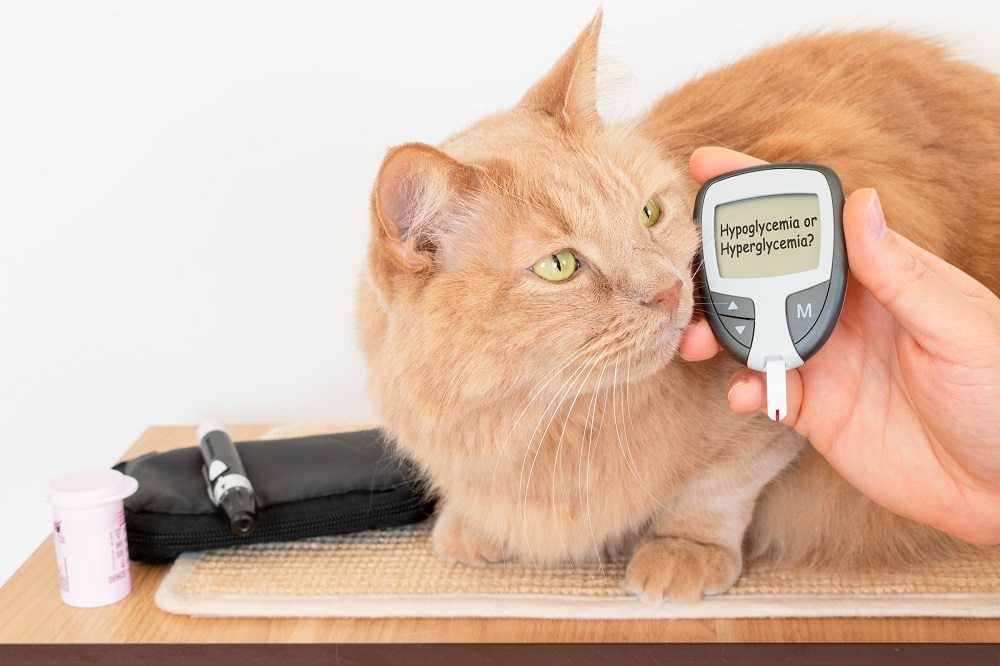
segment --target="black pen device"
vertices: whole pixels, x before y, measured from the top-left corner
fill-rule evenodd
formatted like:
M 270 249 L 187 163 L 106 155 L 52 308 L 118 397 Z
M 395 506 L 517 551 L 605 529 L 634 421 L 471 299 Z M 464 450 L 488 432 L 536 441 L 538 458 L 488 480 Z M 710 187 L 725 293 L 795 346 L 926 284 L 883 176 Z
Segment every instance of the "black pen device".
M 245 469 L 234 445 L 223 425 L 213 422 L 201 424 L 198 430 L 199 447 L 205 463 L 202 469 L 207 485 L 209 496 L 214 505 L 222 509 L 229 518 L 231 531 L 238 536 L 246 536 L 253 532 L 256 526 L 256 506 L 253 488 L 246 474 Z

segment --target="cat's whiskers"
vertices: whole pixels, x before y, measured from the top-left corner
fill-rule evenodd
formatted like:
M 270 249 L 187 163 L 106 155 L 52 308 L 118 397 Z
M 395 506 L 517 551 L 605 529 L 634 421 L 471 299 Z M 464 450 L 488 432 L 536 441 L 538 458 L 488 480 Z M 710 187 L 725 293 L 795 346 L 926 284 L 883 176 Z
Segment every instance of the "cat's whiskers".
M 556 508 L 556 483 L 559 473 L 559 459 L 567 428 L 570 422 L 572 413 L 576 403 L 583 389 L 597 365 L 599 361 L 595 353 L 590 369 L 581 381 L 577 391 L 564 418 L 563 425 L 557 445 L 553 463 L 551 489 L 551 505 L 554 531 L 562 537 L 562 531 L 557 529 L 558 519 Z M 565 539 L 562 539 L 563 553 L 572 559 L 568 548 Z M 580 444 L 582 449 L 582 441 Z
M 522 530 L 527 537 L 526 523 L 527 499 L 530 493 L 530 485 L 533 469 L 546 435 L 571 390 L 571 385 L 589 368 L 587 375 L 583 379 L 573 400 L 574 406 L 598 363 L 606 361 L 601 373 L 601 382 L 613 353 L 620 357 L 621 351 L 631 345 L 630 335 L 625 331 L 609 345 L 607 340 L 597 336 L 587 341 L 584 347 L 563 363 L 528 397 L 521 400 L 523 406 L 517 415 L 498 452 L 491 477 L 491 498 L 496 497 L 496 480 L 504 454 L 525 415 L 549 386 L 583 355 L 589 353 L 593 354 L 587 362 L 569 371 L 570 375 L 557 390 L 543 410 L 524 450 L 518 483 L 519 491 L 524 486 L 524 495 L 519 507 L 522 523 Z M 539 429 L 547 415 L 549 418 L 534 454 L 526 482 L 524 476 L 527 459 Z M 449 395 L 455 395 L 459 387 L 461 374 L 451 381 Z M 500 540 L 501 554 L 505 562 L 508 558 L 506 540 Z M 602 411 L 601 430 L 603 426 L 608 396 L 606 394 Z M 588 524 L 596 548 L 596 538 L 593 533 L 592 521 L 588 514 Z M 587 484 L 589 484 L 590 465 L 592 461 L 588 450 Z M 600 435 L 600 429 L 596 435 L 591 431 L 590 442 Z M 527 543 L 531 560 L 534 564 L 533 553 Z M 559 404 L 550 414 L 553 404 L 558 400 Z M 587 510 L 590 511 L 588 486 Z M 596 407 L 597 393 L 595 389 L 594 403 Z M 622 327 L 623 332 L 631 327 Z M 563 433 L 567 426 L 564 422 Z M 560 454 L 557 447 L 557 459 Z
M 513 434 L 524 415 L 530 408 L 533 403 L 552 382 L 571 364 L 578 358 L 587 352 L 587 349 L 582 349 L 565 362 L 551 374 L 549 378 L 541 385 L 529 399 L 522 400 L 522 404 L 527 401 L 523 408 L 518 414 L 499 451 L 495 462 L 491 480 L 491 501 L 495 495 L 495 484 L 497 472 L 504 452 Z
M 607 584 L 607 578 L 601 553 L 594 532 L 589 498 L 590 482 L 590 475 L 592 460 L 593 444 L 596 436 L 599 444 L 600 433 L 603 429 L 604 419 L 606 409 L 608 392 L 606 390 L 602 407 L 602 414 L 600 427 L 595 436 L 593 424 L 596 417 L 597 402 L 603 377 L 610 362 L 609 358 L 605 363 L 598 379 L 592 402 L 592 410 L 590 420 L 590 426 L 587 447 L 587 465 L 585 486 L 581 494 L 584 498 L 584 510 L 594 550 L 602 576 Z M 579 486 L 579 478 L 580 466 L 578 466 L 578 488 Z M 580 452 L 582 458 L 583 447 L 581 443 Z
M 655 496 L 650 492 L 643 482 L 634 466 L 633 462 L 630 455 L 626 453 L 625 446 L 622 439 L 622 432 L 619 428 L 618 415 L 618 402 L 617 398 L 618 388 L 618 372 L 620 359 L 620 355 L 616 359 L 613 389 L 612 404 L 614 425 L 619 447 L 627 466 L 639 485 L 640 489 L 660 507 L 665 510 L 670 511 L 670 507 L 664 504 Z M 622 431 L 624 428 L 624 413 L 622 419 Z M 624 398 L 624 386 L 623 388 L 623 400 Z M 623 401 L 622 410 L 625 406 Z
M 596 364 L 610 354 L 607 349 L 600 349 L 594 352 L 594 347 L 607 343 L 596 335 L 585 347 L 576 353 L 550 374 L 549 378 L 539 386 L 529 398 L 522 399 L 522 408 L 516 417 L 501 446 L 495 461 L 490 483 L 491 503 L 496 494 L 496 481 L 500 465 L 504 454 L 517 428 L 524 416 L 535 402 L 551 384 L 579 358 L 588 352 L 596 355 L 590 360 Z M 571 371 L 571 375 L 557 391 L 546 407 L 542 412 L 540 419 L 533 432 L 523 457 L 519 480 L 519 488 L 524 472 L 524 467 L 527 462 L 527 455 L 531 448 L 531 444 L 538 429 L 556 398 L 565 387 L 588 365 L 585 364 Z M 501 541 L 501 554 L 506 562 L 507 557 L 505 541 Z M 621 341 L 625 342 L 624 336 Z
M 625 450 L 632 463 L 632 467 L 638 474 L 638 467 L 632 454 L 628 432 L 630 428 L 633 412 L 631 408 L 631 379 L 632 359 L 631 352 L 626 364 L 626 381 L 623 388 L 623 405 L 622 409 L 623 415 L 622 432 L 625 446 Z
M 441 404 L 441 409 L 437 410 L 433 420 L 432 430 L 437 430 L 445 413 L 447 413 L 454 404 L 454 399 L 458 393 L 460 384 L 463 377 L 462 372 L 456 371 L 452 379 L 446 392 L 444 401 Z
M 520 511 L 524 544 L 529 556 L 532 565 L 536 566 L 528 537 L 527 522 L 527 505 L 531 479 L 534 467 L 548 431 L 571 388 L 572 383 L 586 368 L 588 364 L 584 364 L 574 371 L 549 402 L 542 414 L 528 442 L 522 461 L 521 471 L 518 484 L 518 494 L 520 498 L 521 481 L 524 477 L 524 471 L 528 455 L 531 450 L 538 429 L 552 405 L 558 400 L 558 404 L 552 411 L 551 416 L 542 432 L 529 469 L 527 479 L 524 484 L 525 489 Z
M 598 377 L 595 383 L 595 389 L 590 399 L 585 417 L 586 426 L 584 431 L 587 435 L 588 442 L 593 438 L 593 423 L 596 416 L 596 405 L 600 390 L 600 386 L 605 372 L 610 360 L 606 360 Z M 583 491 L 583 441 L 581 444 L 578 454 L 577 489 L 577 497 L 582 503 Z
M 553 372 L 547 381 L 542 384 L 529 399 L 522 400 L 522 404 L 528 401 L 517 416 L 498 453 L 491 478 L 491 506 L 495 506 L 494 500 L 496 493 L 496 476 L 504 452 L 514 432 L 524 415 L 549 384 L 553 382 L 575 360 L 584 354 L 586 350 L 580 350 Z M 501 539 L 501 554 L 506 566 L 507 557 L 505 544 L 505 540 Z M 521 471 L 523 475 L 523 462 Z

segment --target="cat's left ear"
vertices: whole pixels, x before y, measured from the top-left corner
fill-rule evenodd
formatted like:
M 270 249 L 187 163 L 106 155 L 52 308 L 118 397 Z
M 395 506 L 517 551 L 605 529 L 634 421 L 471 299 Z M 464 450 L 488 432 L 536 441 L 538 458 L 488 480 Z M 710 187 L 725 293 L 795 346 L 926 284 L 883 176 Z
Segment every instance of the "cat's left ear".
M 601 121 L 597 110 L 596 83 L 598 44 L 602 21 L 602 10 L 599 9 L 591 22 L 545 77 L 533 86 L 521 101 L 521 105 L 557 118 L 567 127 L 572 129 L 600 127 Z

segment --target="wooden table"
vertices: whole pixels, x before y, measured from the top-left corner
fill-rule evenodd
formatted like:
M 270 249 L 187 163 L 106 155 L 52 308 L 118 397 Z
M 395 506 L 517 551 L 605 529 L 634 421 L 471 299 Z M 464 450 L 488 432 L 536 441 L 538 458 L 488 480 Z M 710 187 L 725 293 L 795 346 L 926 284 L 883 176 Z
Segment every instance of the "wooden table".
M 636 642 L 992 642 L 1000 640 L 1000 619 L 865 618 L 789 619 L 744 619 L 608 621 L 512 619 L 326 619 L 259 619 L 195 618 L 164 613 L 154 605 L 153 594 L 170 566 L 132 563 L 133 591 L 127 599 L 109 606 L 91 610 L 68 607 L 60 601 L 52 540 L 49 536 L 0 591 L 0 643 L 222 643 L 493 642 Z M 192 445 L 195 427 L 151 427 L 122 458 L 128 459 L 146 452 Z M 269 426 L 243 426 L 230 429 L 235 439 L 255 439 L 267 430 Z

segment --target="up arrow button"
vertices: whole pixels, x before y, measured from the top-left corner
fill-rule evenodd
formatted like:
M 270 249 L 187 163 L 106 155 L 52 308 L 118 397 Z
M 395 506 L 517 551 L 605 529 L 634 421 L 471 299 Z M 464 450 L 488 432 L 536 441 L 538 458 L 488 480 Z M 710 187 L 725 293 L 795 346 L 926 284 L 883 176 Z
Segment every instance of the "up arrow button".
M 719 314 L 744 319 L 755 319 L 754 302 L 749 298 L 730 295 L 715 292 L 711 292 L 711 299 L 714 307 Z

